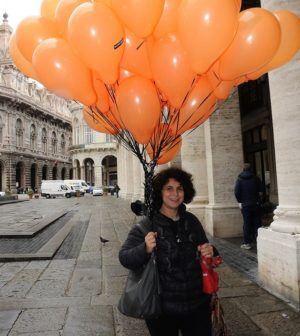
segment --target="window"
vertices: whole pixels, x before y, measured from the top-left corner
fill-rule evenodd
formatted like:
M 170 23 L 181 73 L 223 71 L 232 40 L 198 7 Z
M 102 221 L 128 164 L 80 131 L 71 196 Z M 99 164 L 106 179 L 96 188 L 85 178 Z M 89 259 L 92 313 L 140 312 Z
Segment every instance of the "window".
M 76 128 L 75 126 L 74 133 L 74 144 L 79 144 L 80 142 L 80 128 L 78 125 Z
M 57 153 L 57 137 L 55 132 L 52 132 L 51 144 L 52 146 L 52 153 L 55 154 Z
M 84 128 L 84 143 L 87 144 L 91 144 L 93 142 L 93 138 L 92 131 L 89 127 L 85 125 Z
M 16 124 L 16 146 L 21 147 L 23 146 L 23 125 L 21 119 L 17 119 Z
M 64 135 L 62 133 L 61 138 L 61 150 L 62 154 L 65 154 L 66 150 L 66 144 Z
M 32 124 L 30 128 L 30 147 L 31 149 L 35 149 L 36 147 L 36 128 L 34 124 Z
M 115 142 L 115 139 L 113 135 L 111 134 L 106 134 L 106 141 L 107 143 L 111 142 Z
M 42 150 L 45 154 L 47 151 L 47 133 L 45 128 L 43 128 L 42 131 L 42 140 L 41 138 L 42 146 Z

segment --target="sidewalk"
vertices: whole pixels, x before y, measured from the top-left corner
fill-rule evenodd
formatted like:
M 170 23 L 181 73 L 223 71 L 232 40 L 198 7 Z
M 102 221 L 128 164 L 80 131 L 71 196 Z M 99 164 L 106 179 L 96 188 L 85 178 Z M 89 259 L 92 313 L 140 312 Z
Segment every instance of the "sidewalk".
M 118 262 L 118 251 L 135 219 L 134 215 L 130 210 L 129 202 L 112 196 L 100 197 L 85 196 L 78 199 L 63 200 L 66 208 L 76 208 L 75 215 L 66 222 L 74 229 L 70 231 L 71 238 L 68 244 L 61 244 L 66 253 L 57 252 L 53 259 L 49 260 L 9 262 L 0 262 L 0 336 L 61 336 L 148 336 L 144 322 L 122 316 L 117 310 L 116 305 L 123 288 L 127 272 Z M 248 251 L 242 251 L 235 242 L 219 239 L 212 239 L 222 255 L 225 262 L 219 269 L 221 280 L 221 287 L 219 293 L 224 308 L 230 336 L 254 336 L 263 335 L 286 336 L 300 336 L 300 315 L 285 303 L 265 291 L 255 283 L 257 264 L 255 254 Z M 38 211 L 51 215 L 53 209 L 63 205 L 61 200 L 33 200 L 10 206 L 10 216 L 17 216 L 17 211 L 13 211 L 13 207 L 29 207 L 38 217 Z M 74 233 L 84 229 L 83 239 L 76 242 Z M 0 212 L 0 230 L 5 230 L 5 223 Z M 110 241 L 104 244 L 99 241 L 100 235 Z M 34 210 L 38 203 L 38 210 Z M 5 211 L 2 206 L 0 211 Z

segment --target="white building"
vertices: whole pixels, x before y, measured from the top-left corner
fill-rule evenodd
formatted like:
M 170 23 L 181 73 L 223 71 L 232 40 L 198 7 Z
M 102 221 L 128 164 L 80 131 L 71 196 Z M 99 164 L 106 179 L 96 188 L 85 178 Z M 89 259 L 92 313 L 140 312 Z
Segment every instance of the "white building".
M 0 26 L 0 190 L 8 192 L 20 192 L 27 188 L 39 190 L 42 179 L 62 179 L 72 177 L 71 159 L 67 149 L 72 143 L 71 115 L 68 106 L 68 102 L 64 99 L 56 96 L 31 79 L 19 72 L 13 64 L 9 52 L 9 40 L 13 30 L 8 24 L 7 15 L 3 15 L 3 22 Z

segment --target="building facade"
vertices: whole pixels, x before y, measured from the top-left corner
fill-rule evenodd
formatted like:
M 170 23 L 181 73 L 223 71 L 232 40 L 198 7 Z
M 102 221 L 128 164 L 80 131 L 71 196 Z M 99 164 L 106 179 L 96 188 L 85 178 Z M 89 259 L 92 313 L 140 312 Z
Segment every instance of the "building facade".
M 13 64 L 9 52 L 9 41 L 12 31 L 5 13 L 3 22 L 0 26 L 0 190 L 9 193 L 23 192 L 27 189 L 39 190 L 42 179 L 64 179 L 72 176 L 72 169 L 71 160 L 68 149 L 72 144 L 72 135 L 71 116 L 68 106 L 68 102 L 64 99 L 56 96 L 31 79 L 20 73 Z
M 73 102 L 69 107 L 72 114 L 73 136 L 73 144 L 69 149 L 70 154 L 72 155 L 73 171 L 73 175 L 74 179 L 82 179 L 91 185 L 96 186 L 113 186 L 118 180 L 118 174 L 117 170 L 118 162 L 119 145 L 112 135 L 96 132 L 87 125 L 83 117 L 82 111 L 83 107 L 79 104 Z

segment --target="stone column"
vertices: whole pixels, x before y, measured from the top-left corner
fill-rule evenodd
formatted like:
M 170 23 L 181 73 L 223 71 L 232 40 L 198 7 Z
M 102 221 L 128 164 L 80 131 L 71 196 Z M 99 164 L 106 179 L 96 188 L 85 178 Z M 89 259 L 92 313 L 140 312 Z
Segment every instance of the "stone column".
M 141 200 L 143 195 L 142 188 L 144 177 L 141 170 L 141 164 L 137 157 L 133 155 L 132 156 L 132 173 L 133 182 L 132 180 L 133 186 L 133 194 L 132 199 L 133 201 L 137 200 Z
M 272 71 L 269 75 L 270 90 L 272 110 L 278 189 L 279 204 L 275 212 L 274 220 L 269 229 L 260 229 L 258 235 L 258 263 L 259 278 L 262 282 L 264 287 L 274 294 L 287 300 L 300 310 L 300 153 L 299 149 L 300 143 L 300 117 L 299 113 L 300 97 L 300 52 L 294 59 L 279 69 Z M 289 0 L 285 1 L 275 0 L 265 0 L 261 2 L 268 9 L 272 10 L 279 9 L 288 9 L 300 16 L 300 4 L 298 0 Z
M 185 170 L 193 175 L 193 179 L 194 185 L 196 191 L 196 195 L 192 203 L 188 205 L 188 209 L 198 216 L 201 222 L 204 223 L 205 217 L 205 207 L 208 202 L 207 170 L 206 165 L 205 145 L 204 132 L 204 125 L 200 125 L 199 127 L 190 134 L 183 137 L 183 141 L 181 151 L 181 165 L 183 170 Z
M 82 166 L 80 166 L 80 179 L 83 180 L 85 179 L 85 172 L 84 165 Z
M 130 151 L 126 150 L 125 155 L 126 168 L 125 171 L 125 179 L 127 183 L 126 184 L 126 196 L 125 194 L 126 199 L 127 199 L 131 200 L 133 196 L 133 189 L 134 191 L 133 185 L 134 181 L 133 178 L 133 155 Z
M 234 186 L 238 173 L 241 172 L 243 160 L 240 117 L 237 91 L 234 92 L 231 98 L 221 103 L 217 111 L 204 123 L 205 135 L 206 154 L 208 185 L 208 191 L 209 203 L 206 207 L 204 228 L 212 235 L 218 237 L 233 237 L 242 235 L 242 219 L 241 214 L 234 196 Z
M 95 186 L 101 186 L 103 185 L 102 176 L 102 165 L 100 164 L 95 164 L 94 167 Z

